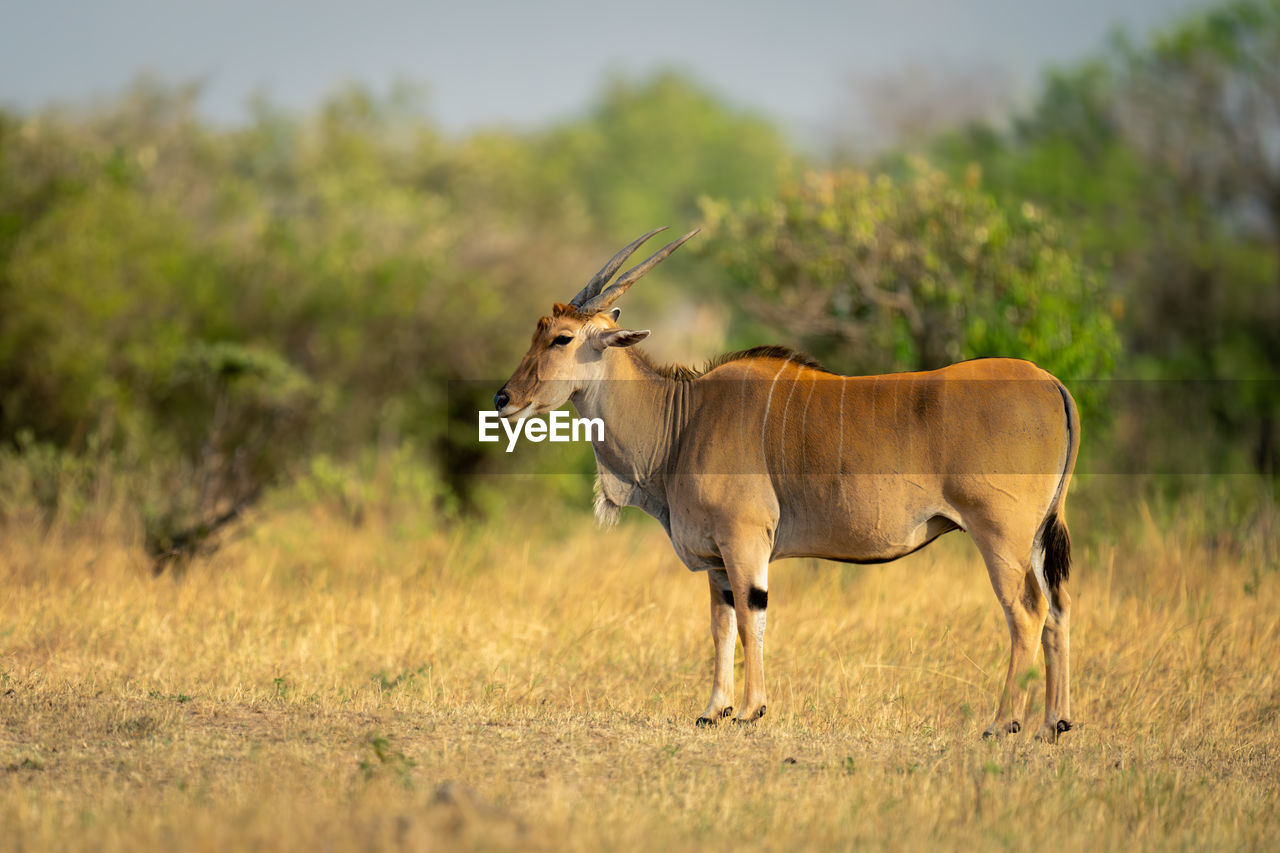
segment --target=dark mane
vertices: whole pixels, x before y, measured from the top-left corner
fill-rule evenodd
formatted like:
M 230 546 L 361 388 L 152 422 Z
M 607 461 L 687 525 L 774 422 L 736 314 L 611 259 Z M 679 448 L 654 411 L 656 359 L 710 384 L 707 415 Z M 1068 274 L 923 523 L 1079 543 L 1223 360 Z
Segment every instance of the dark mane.
M 727 363 L 743 360 L 772 359 L 789 361 L 798 365 L 826 373 L 832 373 L 811 357 L 785 346 L 766 345 L 720 355 L 710 360 L 700 370 L 689 366 L 674 363 L 663 365 L 656 364 L 641 350 L 635 350 L 640 359 L 651 369 L 663 377 L 679 381 L 688 381 L 696 379 Z

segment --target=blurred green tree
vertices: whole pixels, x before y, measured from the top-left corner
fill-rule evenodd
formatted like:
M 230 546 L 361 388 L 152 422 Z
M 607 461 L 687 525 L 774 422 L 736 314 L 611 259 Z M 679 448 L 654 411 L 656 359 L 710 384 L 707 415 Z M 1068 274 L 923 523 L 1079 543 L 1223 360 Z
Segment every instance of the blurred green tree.
M 786 174 L 794 156 L 779 129 L 764 118 L 734 107 L 679 73 L 666 72 L 638 81 L 617 77 L 609 83 L 600 101 L 585 117 L 551 130 L 538 141 L 540 180 L 579 195 L 588 215 L 600 232 L 629 238 L 657 226 L 696 221 L 699 215 L 698 198 L 703 195 L 732 200 L 752 198 L 772 193 Z
M 1087 263 L 1109 271 L 1107 289 L 1125 304 L 1119 326 L 1129 354 L 1122 373 L 1140 380 L 1212 380 L 1195 385 L 1195 399 L 1182 396 L 1178 411 L 1137 412 L 1127 455 L 1143 459 L 1152 426 L 1173 416 L 1199 437 L 1179 444 L 1176 465 L 1194 457 L 1191 468 L 1237 470 L 1242 460 L 1275 477 L 1280 469 L 1280 241 L 1280 1 L 1235 0 L 1193 15 L 1142 45 L 1117 37 L 1106 53 L 1075 68 L 1051 74 L 1037 103 L 1005 133 L 978 125 L 940 138 L 930 150 L 955 175 L 979 165 L 987 185 L 1010 208 L 1028 198 L 1050 210 L 1077 237 Z

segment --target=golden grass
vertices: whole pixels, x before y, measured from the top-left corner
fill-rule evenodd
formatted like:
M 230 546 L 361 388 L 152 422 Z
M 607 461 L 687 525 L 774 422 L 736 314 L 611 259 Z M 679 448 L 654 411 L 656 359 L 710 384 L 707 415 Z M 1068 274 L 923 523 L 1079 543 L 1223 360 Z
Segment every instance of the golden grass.
M 975 549 L 958 533 L 898 564 L 860 568 L 791 560 L 773 568 L 767 648 L 769 715 L 753 727 L 694 728 L 710 685 L 706 581 L 681 569 L 657 524 L 641 518 L 602 534 L 583 515 L 549 527 L 524 517 L 423 532 L 420 520 L 377 520 L 355 529 L 320 508 L 278 509 L 261 515 L 250 532 L 179 577 L 152 578 L 132 538 L 10 524 L 0 536 L 0 846 L 7 849 L 191 850 L 351 848 L 718 849 L 749 848 L 1280 849 L 1280 679 L 1280 589 L 1269 525 L 1230 544 L 1139 520 L 1120 541 L 1076 549 L 1073 708 L 1081 727 L 1050 747 L 1021 736 L 982 742 L 1006 661 L 1008 636 Z M 1038 725 L 1044 684 L 1042 671 L 1028 675 L 1029 731 Z

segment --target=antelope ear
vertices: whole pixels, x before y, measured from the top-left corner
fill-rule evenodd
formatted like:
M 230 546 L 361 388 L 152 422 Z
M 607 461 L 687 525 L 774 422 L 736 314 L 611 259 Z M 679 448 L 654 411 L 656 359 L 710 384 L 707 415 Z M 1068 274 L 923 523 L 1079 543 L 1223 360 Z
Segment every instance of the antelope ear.
M 612 321 L 616 323 L 619 317 L 621 312 L 620 308 L 616 307 L 607 312 L 611 316 Z
M 650 330 L 638 330 L 616 329 L 603 332 L 595 337 L 596 347 L 602 351 L 607 347 L 628 347 L 638 343 L 650 334 Z

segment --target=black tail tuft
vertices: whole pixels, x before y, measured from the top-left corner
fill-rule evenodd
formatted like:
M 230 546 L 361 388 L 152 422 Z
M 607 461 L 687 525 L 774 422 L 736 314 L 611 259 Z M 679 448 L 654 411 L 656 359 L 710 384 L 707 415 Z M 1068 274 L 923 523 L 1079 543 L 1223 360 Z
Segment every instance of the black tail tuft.
M 1044 552 L 1044 568 L 1045 580 L 1050 590 L 1056 593 L 1061 583 L 1069 579 L 1071 558 L 1071 543 L 1068 531 L 1059 513 L 1054 513 L 1046 522 L 1042 537 L 1042 544 Z

